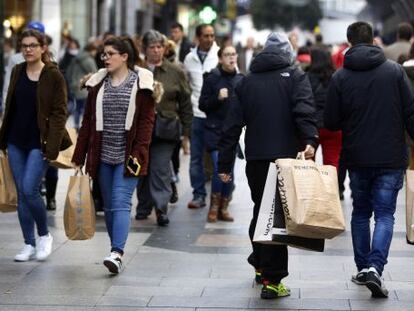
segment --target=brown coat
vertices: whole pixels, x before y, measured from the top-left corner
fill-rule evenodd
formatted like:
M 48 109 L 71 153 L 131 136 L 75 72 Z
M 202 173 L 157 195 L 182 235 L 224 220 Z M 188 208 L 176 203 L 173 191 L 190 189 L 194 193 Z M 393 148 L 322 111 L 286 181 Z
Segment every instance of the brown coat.
M 68 148 L 72 143 L 68 134 L 65 128 L 67 117 L 67 97 L 66 84 L 64 78 L 55 64 L 51 63 L 47 63 L 43 68 L 40 75 L 37 88 L 37 121 L 39 128 L 42 151 L 45 157 L 49 160 L 55 160 L 61 150 Z M 0 150 L 7 150 L 7 133 L 11 120 L 11 116 L 10 112 L 13 104 L 13 98 L 15 91 L 16 85 L 23 69 L 26 67 L 26 63 L 22 63 L 15 66 L 11 74 L 11 78 L 6 100 L 4 117 L 2 125 L 0 129 Z
M 138 88 L 135 100 L 135 111 L 130 129 L 125 131 L 127 136 L 126 141 L 125 164 L 130 155 L 136 158 L 141 165 L 140 176 L 146 175 L 148 166 L 149 151 L 155 116 L 155 101 L 152 95 L 152 89 Z M 83 119 L 72 161 L 80 166 L 84 164 L 86 158 L 86 172 L 94 179 L 97 175 L 100 162 L 101 147 L 102 141 L 102 131 L 97 131 L 97 99 L 100 88 L 104 86 L 102 79 L 98 84 L 94 85 L 89 91 Z M 152 75 L 151 73 L 147 84 L 153 84 Z M 124 176 L 132 176 L 125 168 Z M 141 68 L 140 70 L 146 70 Z

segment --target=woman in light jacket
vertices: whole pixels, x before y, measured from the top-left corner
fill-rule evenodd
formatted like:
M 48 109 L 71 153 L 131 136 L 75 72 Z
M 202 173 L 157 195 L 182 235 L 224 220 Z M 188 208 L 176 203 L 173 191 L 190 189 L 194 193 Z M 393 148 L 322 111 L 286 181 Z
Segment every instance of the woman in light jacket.
M 153 76 L 151 72 L 135 65 L 138 61 L 138 53 L 131 39 L 127 37 L 115 37 L 106 39 L 101 57 L 106 67 L 90 77 L 85 86 L 90 87 L 83 119 L 74 155 L 72 160 L 78 168 L 84 164 L 86 158 L 86 171 L 93 178 L 98 178 L 104 201 L 105 220 L 111 244 L 110 254 L 103 262 L 110 272 L 116 274 L 122 270 L 122 258 L 129 230 L 130 222 L 131 198 L 138 181 L 138 176 L 146 175 L 148 163 L 148 153 L 154 119 Z

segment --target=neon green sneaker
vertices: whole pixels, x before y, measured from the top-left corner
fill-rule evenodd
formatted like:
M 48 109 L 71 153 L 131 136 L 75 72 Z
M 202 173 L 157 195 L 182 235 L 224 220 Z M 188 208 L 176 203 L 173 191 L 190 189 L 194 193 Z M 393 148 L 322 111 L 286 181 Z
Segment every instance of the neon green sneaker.
M 267 281 L 263 281 L 263 286 L 261 292 L 261 298 L 264 299 L 275 299 L 281 297 L 285 297 L 290 296 L 291 291 L 288 287 L 281 283 L 277 284 L 272 284 Z

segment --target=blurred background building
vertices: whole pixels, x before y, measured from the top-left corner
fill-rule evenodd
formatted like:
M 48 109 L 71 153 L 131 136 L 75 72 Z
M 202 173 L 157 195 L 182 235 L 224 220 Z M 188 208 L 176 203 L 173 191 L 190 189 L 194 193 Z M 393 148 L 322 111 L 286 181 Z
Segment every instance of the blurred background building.
M 395 39 L 395 30 L 400 21 L 414 21 L 414 0 L 0 0 L 0 43 L 2 47 L 5 38 L 11 38 L 16 42 L 18 35 L 30 20 L 38 20 L 45 24 L 46 31 L 53 39 L 52 51 L 59 51 L 62 37 L 69 34 L 78 40 L 82 47 L 90 39 L 109 31 L 115 34 L 142 34 L 149 29 L 154 28 L 168 35 L 170 26 L 173 22 L 178 21 L 183 25 L 186 33 L 192 39 L 196 25 L 202 22 L 215 24 L 217 37 L 232 40 L 234 44 L 244 44 L 248 36 L 252 36 L 259 42 L 264 41 L 271 29 L 282 29 L 286 31 L 294 31 L 303 34 L 303 41 L 315 33 L 321 33 L 328 44 L 338 44 L 346 39 L 346 26 L 358 19 L 369 21 L 384 38 L 384 42 L 388 43 Z M 0 72 L 3 72 L 3 58 L 0 54 Z M 285 10 L 279 10 L 282 6 Z

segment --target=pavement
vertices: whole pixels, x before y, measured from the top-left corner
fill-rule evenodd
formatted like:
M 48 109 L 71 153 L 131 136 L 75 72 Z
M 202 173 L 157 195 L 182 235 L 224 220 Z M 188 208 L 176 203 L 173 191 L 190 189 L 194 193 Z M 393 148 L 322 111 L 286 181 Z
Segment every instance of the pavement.
M 355 271 L 349 223 L 351 207 L 350 193 L 346 192 L 343 207 L 347 220 L 347 230 L 335 239 L 327 241 L 324 254 L 289 248 L 289 266 L 290 274 L 284 281 L 292 290 L 291 297 L 268 301 L 259 299 L 260 287 L 253 282 L 254 272 L 245 259 L 250 252 L 250 245 L 247 233 L 252 211 L 249 189 L 244 174 L 244 162 L 238 160 L 235 168 L 236 188 L 230 210 L 235 219 L 234 223 L 206 224 L 207 208 L 191 211 L 185 206 L 191 197 L 191 189 L 188 177 L 188 156 L 183 156 L 179 187 L 180 201 L 171 207 L 169 213 L 171 222 L 168 227 L 162 228 L 155 226 L 155 215 L 144 221 L 133 220 L 124 256 L 125 270 L 118 276 L 109 275 L 102 263 L 103 258 L 109 254 L 109 242 L 101 212 L 97 217 L 97 231 L 93 239 L 86 241 L 68 241 L 63 230 L 63 207 L 71 170 L 61 170 L 57 196 L 57 212 L 49 212 L 50 229 L 55 240 L 52 255 L 43 263 L 33 261 L 25 263 L 13 263 L 13 257 L 22 246 L 22 239 L 16 213 L 0 214 L 0 310 L 46 310 L 149 310 L 153 311 L 238 310 L 414 310 L 414 269 L 410 269 L 414 255 L 414 247 L 405 243 L 405 228 L 404 191 L 400 193 L 397 210 L 395 232 L 388 263 L 384 273 L 386 285 L 390 292 L 389 299 L 373 299 L 366 288 L 354 284 L 349 280 Z

